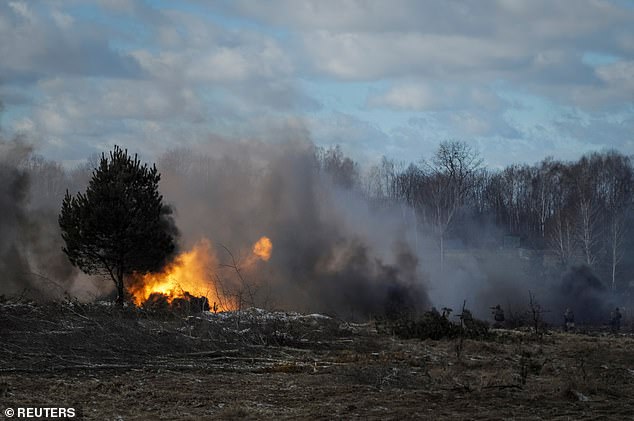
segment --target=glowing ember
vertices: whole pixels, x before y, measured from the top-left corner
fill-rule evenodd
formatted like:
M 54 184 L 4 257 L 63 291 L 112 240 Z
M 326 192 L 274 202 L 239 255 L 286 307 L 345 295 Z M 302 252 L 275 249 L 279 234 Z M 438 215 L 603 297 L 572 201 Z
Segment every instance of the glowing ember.
M 266 261 L 270 259 L 272 252 L 272 248 L 273 246 L 271 241 L 267 236 L 263 236 L 255 243 L 252 249 L 253 254 L 260 258 L 261 260 Z

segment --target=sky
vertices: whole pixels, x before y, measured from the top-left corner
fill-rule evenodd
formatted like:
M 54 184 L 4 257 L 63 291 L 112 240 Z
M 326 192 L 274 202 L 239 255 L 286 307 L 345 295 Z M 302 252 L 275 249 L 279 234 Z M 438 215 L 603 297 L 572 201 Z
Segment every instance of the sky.
M 0 1 L 0 100 L 5 106 L 0 118 L 2 136 L 23 135 L 38 148 L 39 154 L 70 166 L 118 144 L 153 160 L 164 150 L 198 145 L 220 136 L 231 140 L 277 142 L 309 138 L 319 146 L 341 145 L 343 151 L 362 163 L 376 163 L 383 155 L 405 164 L 430 157 L 442 140 L 461 140 L 477 148 L 488 166 L 499 167 L 513 163 L 534 163 L 548 156 L 570 161 L 588 152 L 612 149 L 634 155 L 634 0 L 484 0 L 480 1 L 434 0 L 273 0 L 193 1 L 57 0 L 39 1 Z

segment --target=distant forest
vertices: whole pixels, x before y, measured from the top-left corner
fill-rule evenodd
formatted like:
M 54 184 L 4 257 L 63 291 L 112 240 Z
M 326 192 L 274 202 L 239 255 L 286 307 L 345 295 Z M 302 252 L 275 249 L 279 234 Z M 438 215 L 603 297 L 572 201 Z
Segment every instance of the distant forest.
M 500 170 L 485 169 L 479 153 L 465 142 L 447 141 L 442 143 L 432 158 L 407 165 L 398 163 L 386 158 L 362 175 L 357 163 L 344 156 L 340 148 L 318 149 L 317 154 L 320 169 L 330 174 L 336 183 L 346 188 L 358 189 L 377 206 L 410 205 L 413 223 L 428 227 L 438 242 L 441 265 L 445 257 L 448 244 L 473 249 L 483 248 L 492 249 L 505 247 L 504 239 L 516 240 L 514 245 L 549 255 L 563 270 L 574 265 L 588 265 L 609 289 L 623 291 L 629 289 L 634 262 L 634 242 L 631 234 L 634 223 L 633 201 L 634 169 L 630 158 L 616 151 L 587 154 L 573 163 L 547 158 L 534 165 L 514 164 Z
M 547 158 L 534 165 L 513 165 L 497 170 L 486 168 L 479 153 L 463 141 L 442 142 L 433 156 L 410 164 L 398 163 L 385 157 L 376 165 L 366 169 L 345 155 L 340 147 L 324 148 L 315 147 L 315 171 L 332 180 L 335 185 L 365 197 L 373 207 L 393 208 L 402 215 L 410 230 L 436 242 L 441 266 L 454 249 L 495 251 L 510 247 L 519 247 L 544 256 L 555 266 L 550 274 L 558 278 L 571 266 L 587 265 L 607 288 L 619 293 L 629 292 L 634 271 L 634 216 L 633 205 L 634 170 L 631 158 L 615 151 L 588 154 L 573 163 Z M 20 166 L 30 178 L 28 209 L 35 212 L 51 234 L 56 230 L 56 219 L 64 192 L 68 189 L 72 192 L 84 188 L 98 159 L 98 155 L 90 157 L 85 164 L 71 170 L 31 153 L 25 153 L 19 160 Z M 171 150 L 160 156 L 157 163 L 160 172 L 174 172 L 186 165 L 192 179 L 205 179 L 211 162 L 188 150 Z

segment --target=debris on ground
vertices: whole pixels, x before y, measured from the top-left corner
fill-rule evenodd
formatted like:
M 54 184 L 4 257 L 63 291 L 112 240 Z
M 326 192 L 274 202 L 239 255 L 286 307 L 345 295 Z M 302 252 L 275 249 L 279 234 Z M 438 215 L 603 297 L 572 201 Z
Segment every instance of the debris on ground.
M 0 303 L 0 391 L 4 405 L 80 407 L 84 419 L 145 419 L 158 413 L 165 419 L 357 418 L 370 419 L 505 419 L 627 419 L 634 413 L 634 400 L 628 392 L 634 385 L 632 348 L 634 341 L 632 334 L 575 334 L 555 332 L 539 337 L 529 331 L 492 329 L 482 337 L 403 338 L 393 333 L 378 330 L 375 321 L 353 324 L 324 315 L 269 311 L 255 308 L 225 313 L 200 312 L 191 314 L 155 312 L 141 308 L 70 302 L 41 304 L 7 301 Z

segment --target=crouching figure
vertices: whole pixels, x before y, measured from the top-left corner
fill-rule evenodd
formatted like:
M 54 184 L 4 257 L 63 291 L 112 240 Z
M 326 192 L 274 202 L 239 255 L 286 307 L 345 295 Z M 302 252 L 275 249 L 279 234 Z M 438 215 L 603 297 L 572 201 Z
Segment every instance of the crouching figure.
M 499 304 L 498 303 L 495 307 L 491 307 L 493 315 L 494 320 L 495 322 L 493 326 L 495 328 L 501 328 L 505 320 L 505 316 L 503 310 Z

